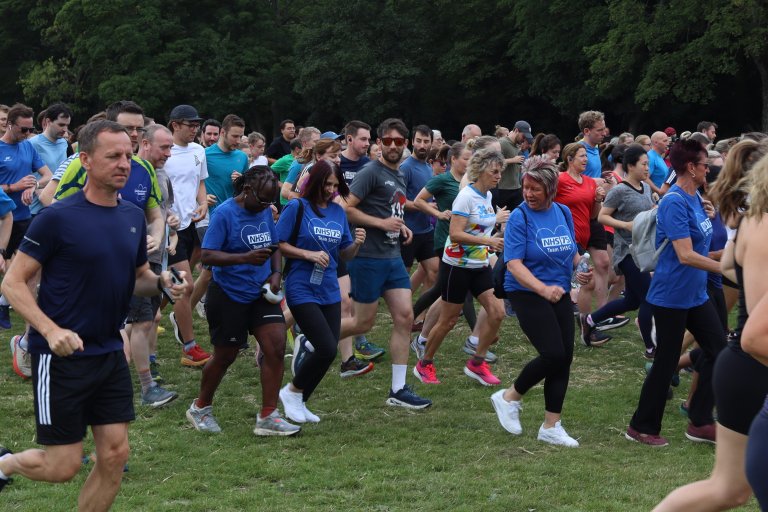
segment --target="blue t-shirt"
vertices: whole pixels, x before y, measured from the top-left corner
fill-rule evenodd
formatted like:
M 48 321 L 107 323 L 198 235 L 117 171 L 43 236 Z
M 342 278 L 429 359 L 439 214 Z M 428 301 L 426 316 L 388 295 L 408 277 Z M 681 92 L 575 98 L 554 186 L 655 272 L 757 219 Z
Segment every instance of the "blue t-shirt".
M 710 244 L 710 252 L 722 250 L 725 246 L 727 241 L 727 231 L 719 212 L 717 212 L 715 218 L 712 220 L 713 232 Z M 709 284 L 718 289 L 722 289 L 722 274 L 716 273 L 708 272 L 708 284 Z
M 364 156 L 357 160 L 351 160 L 347 158 L 342 154 L 340 157 L 340 168 L 345 181 L 348 186 L 350 185 L 356 174 L 362 167 L 370 161 L 370 157 Z
M 602 178 L 602 164 L 601 162 L 599 148 L 591 146 L 583 140 L 579 142 L 585 147 L 588 159 L 586 168 L 583 174 L 592 178 Z
M 294 160 L 289 169 L 288 174 L 285 180 L 285 182 L 291 183 L 295 186 L 298 179 L 301 171 L 305 165 L 297 160 Z
M 28 139 L 16 144 L 10 144 L 0 141 L 0 184 L 13 184 L 25 177 L 33 174 L 45 165 L 38 152 Z M 14 221 L 26 220 L 31 217 L 29 206 L 22 203 L 23 190 L 7 194 L 17 204 L 14 213 Z
M 514 259 L 520 259 L 528 270 L 539 280 L 545 284 L 561 286 L 565 291 L 570 290 L 570 283 L 573 271 L 573 260 L 577 250 L 573 221 L 569 208 L 555 202 L 548 210 L 534 211 L 524 202 L 511 213 L 507 223 L 504 236 L 504 263 Z M 505 270 L 504 291 L 531 291 L 516 280 L 508 270 Z
M 235 195 L 231 175 L 234 172 L 244 173 L 248 168 L 248 157 L 242 150 L 233 150 L 229 152 L 223 152 L 217 143 L 206 148 L 205 151 L 208 169 L 208 177 L 204 180 L 207 192 L 215 196 L 218 202 L 216 204 L 209 206 L 209 214 L 213 213 L 217 206 Z
M 67 159 L 67 150 L 68 144 L 65 139 L 59 138 L 55 141 L 50 141 L 45 135 L 41 133 L 29 139 L 30 142 L 36 150 L 45 164 L 51 172 L 55 171 L 61 163 Z M 30 206 L 31 215 L 35 215 L 44 207 L 36 194 Z M 34 173 L 36 179 L 42 179 L 38 172 Z
M 669 174 L 669 170 L 663 158 L 654 150 L 650 150 L 647 152 L 649 163 L 649 177 L 654 184 L 658 187 L 661 187 Z
M 400 165 L 400 170 L 404 174 L 406 185 L 406 197 L 409 201 L 413 201 L 426 184 L 433 174 L 432 167 L 427 162 L 422 162 L 411 156 Z M 404 221 L 407 227 L 415 234 L 423 234 L 432 231 L 433 227 L 430 221 L 431 217 L 420 211 L 405 210 Z
M 75 352 L 73 356 L 94 356 L 124 349 L 119 328 L 127 314 L 135 283 L 136 269 L 147 262 L 145 213 L 127 200 L 119 200 L 116 207 L 99 206 L 88 201 L 82 190 L 42 210 L 31 223 L 18 250 L 38 261 L 42 266 L 38 305 L 58 326 L 76 332 L 84 342 L 84 352 Z M 29 337 L 29 351 L 36 354 L 51 354 L 49 347 L 43 336 L 32 327 Z
M 214 250 L 234 254 L 238 254 L 268 247 L 276 243 L 277 238 L 271 209 L 267 208 L 257 213 L 250 212 L 237 204 L 234 199 L 227 199 L 216 210 L 210 219 L 210 223 L 202 244 L 202 249 Z M 244 264 L 213 267 L 213 279 L 233 301 L 246 304 L 258 300 L 262 293 L 262 286 L 271 273 L 270 259 L 267 259 L 262 265 Z
M 691 238 L 693 250 L 704 257 L 708 256 L 713 229 L 711 220 L 707 217 L 698 194 L 690 195 L 676 184 L 664 196 L 659 204 L 657 216 L 656 247 L 660 246 L 667 237 L 670 241 L 660 255 L 646 299 L 651 304 L 663 307 L 677 309 L 689 309 L 700 305 L 708 300 L 706 288 L 707 272 L 687 265 L 680 263 L 671 241 L 687 238 Z
M 338 265 L 339 251 L 353 243 L 346 215 L 342 207 L 335 203 L 329 203 L 327 208 L 317 208 L 323 217 L 318 217 L 306 199 L 294 199 L 289 201 L 280 216 L 277 226 L 277 233 L 279 242 L 288 242 L 294 228 L 298 209 L 298 200 L 303 202 L 303 216 L 294 246 L 309 251 L 324 251 L 329 254 L 329 265 L 325 268 L 322 283 L 318 285 L 310 284 L 310 277 L 314 267 L 314 263 L 301 259 L 292 259 L 289 271 L 285 278 L 286 299 L 289 306 L 307 303 L 315 303 L 323 305 L 334 304 L 341 300 L 336 269 Z
M 10 198 L 6 193 L 0 190 L 0 216 L 3 216 L 9 212 L 13 211 L 16 207 L 15 203 Z

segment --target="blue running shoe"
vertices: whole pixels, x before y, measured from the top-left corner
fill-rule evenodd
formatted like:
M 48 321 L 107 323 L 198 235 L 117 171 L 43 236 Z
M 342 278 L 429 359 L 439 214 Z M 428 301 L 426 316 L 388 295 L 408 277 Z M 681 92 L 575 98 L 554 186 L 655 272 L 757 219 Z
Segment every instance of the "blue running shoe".
M 10 305 L 0 305 L 0 328 L 5 329 L 11 329 L 12 326 L 10 316 Z
M 429 407 L 432 405 L 432 401 L 416 394 L 410 386 L 406 385 L 396 393 L 390 390 L 388 399 L 386 400 L 386 404 L 392 406 L 397 406 L 412 409 L 424 409 Z

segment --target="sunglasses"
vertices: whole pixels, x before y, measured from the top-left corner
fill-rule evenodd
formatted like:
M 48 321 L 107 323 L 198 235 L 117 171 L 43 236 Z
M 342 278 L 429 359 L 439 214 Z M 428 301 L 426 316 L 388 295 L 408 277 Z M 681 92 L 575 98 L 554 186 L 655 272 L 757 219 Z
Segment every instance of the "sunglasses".
M 26 134 L 31 133 L 34 131 L 34 127 L 24 127 L 17 125 L 16 126 L 18 127 L 22 134 Z
M 383 146 L 391 146 L 393 142 L 397 147 L 401 147 L 405 145 L 406 139 L 402 137 L 383 137 L 381 140 Z

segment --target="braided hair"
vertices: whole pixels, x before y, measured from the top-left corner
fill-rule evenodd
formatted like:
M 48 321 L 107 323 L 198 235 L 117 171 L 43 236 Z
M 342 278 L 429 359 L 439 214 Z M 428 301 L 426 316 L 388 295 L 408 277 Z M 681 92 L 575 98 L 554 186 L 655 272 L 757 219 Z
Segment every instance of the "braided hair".
M 277 179 L 275 175 L 269 167 L 264 165 L 255 165 L 247 170 L 238 177 L 235 180 L 233 184 L 235 195 L 239 195 L 242 192 L 245 185 L 250 185 L 254 191 L 260 190 L 271 182 L 277 191 Z

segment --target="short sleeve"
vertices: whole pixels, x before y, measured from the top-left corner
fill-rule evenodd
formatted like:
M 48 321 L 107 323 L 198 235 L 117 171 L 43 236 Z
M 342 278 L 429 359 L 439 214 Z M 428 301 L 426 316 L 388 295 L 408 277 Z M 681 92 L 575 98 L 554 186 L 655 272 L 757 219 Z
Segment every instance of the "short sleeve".
M 362 200 L 373 190 L 375 183 L 375 177 L 374 173 L 376 170 L 371 167 L 367 166 L 361 169 L 355 176 L 350 186 L 350 191 L 353 195 Z
M 678 194 L 667 194 L 659 207 L 658 216 L 658 224 L 662 226 L 665 237 L 671 240 L 677 240 L 691 237 L 689 223 L 689 207 L 685 200 Z
M 627 186 L 617 185 L 612 188 L 608 193 L 602 205 L 609 208 L 618 209 L 623 201 L 623 193 L 622 188 Z
M 60 246 L 60 240 L 59 217 L 58 208 L 46 208 L 37 215 L 30 224 L 18 249 L 36 260 L 42 265 L 46 263 L 50 258 L 56 254 Z
M 146 221 L 145 223 L 142 214 L 142 222 L 139 223 L 141 231 L 136 258 L 136 267 L 138 268 L 144 265 L 148 261 L 146 239 L 147 239 L 146 226 Z
M 457 196 L 453 203 L 451 213 L 465 217 L 469 217 L 471 213 L 473 204 L 472 199 L 469 193 L 462 193 L 465 191 L 461 191 Z M 467 190 L 471 192 L 471 189 L 463 189 Z
M 61 177 L 54 196 L 55 200 L 60 200 L 73 194 L 82 189 L 85 183 L 86 175 L 86 171 L 79 158 L 72 160 Z
M 426 183 L 425 188 L 428 192 L 434 196 L 441 192 L 443 188 L 443 180 L 439 179 L 441 176 L 437 176 L 430 178 L 428 182 Z
M 0 216 L 3 216 L 10 212 L 16 208 L 16 204 L 6 193 L 0 190 Z
M 293 230 L 298 209 L 298 202 L 301 199 L 291 199 L 284 207 L 281 213 L 276 227 L 277 233 L 277 240 L 281 242 L 288 242 Z
M 228 208 L 217 208 L 211 216 L 208 228 L 201 246 L 202 249 L 221 251 L 225 245 L 228 231 Z
M 36 148 L 30 143 L 30 147 L 32 156 L 32 172 L 37 171 L 46 165 L 43 160 Z
M 298 161 L 294 161 L 291 165 L 289 169 L 288 174 L 285 180 L 288 183 L 295 184 L 302 169 L 302 165 Z
M 527 242 L 526 237 L 527 227 L 524 215 L 521 208 L 516 208 L 511 214 L 506 225 L 504 236 L 504 263 L 516 259 L 524 259 L 526 251 L 526 246 Z

